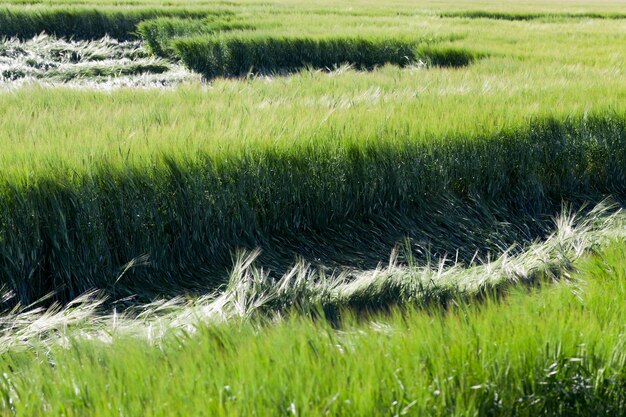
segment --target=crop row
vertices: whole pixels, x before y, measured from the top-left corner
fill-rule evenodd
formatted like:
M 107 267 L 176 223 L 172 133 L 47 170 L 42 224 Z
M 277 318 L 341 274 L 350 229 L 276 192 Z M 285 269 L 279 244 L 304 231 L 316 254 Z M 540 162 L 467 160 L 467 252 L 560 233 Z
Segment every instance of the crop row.
M 180 58 L 188 67 L 209 79 L 221 76 L 243 76 L 251 72 L 260 73 L 286 73 L 304 68 L 331 69 L 347 64 L 359 69 L 369 69 L 386 64 L 402 66 L 418 64 L 457 67 L 467 65 L 483 55 L 463 48 L 433 46 L 434 38 L 427 41 L 419 38 L 395 35 L 297 35 L 255 30 L 256 26 L 236 20 L 199 20 L 168 18 L 162 18 L 142 22 L 137 29 L 147 42 L 149 48 L 156 55 L 171 59 Z
M 294 71 L 305 67 L 326 69 L 348 64 L 360 69 L 368 69 L 389 63 L 402 66 L 419 63 L 438 66 L 466 66 L 481 55 L 465 49 L 450 47 L 437 48 L 419 38 L 402 35 L 343 34 L 330 36 L 284 34 L 266 30 L 276 24 L 261 25 L 265 31 L 254 32 L 258 25 L 241 20 L 230 10 L 165 8 L 103 8 L 95 9 L 74 7 L 63 9 L 14 9 L 10 8 L 0 9 L 0 36 L 15 36 L 23 39 L 32 37 L 44 32 L 50 35 L 78 39 L 95 39 L 107 36 L 123 40 L 144 37 L 153 54 L 170 59 L 180 59 L 190 68 L 209 78 L 220 76 L 243 76 L 251 71 L 269 73 Z
M 444 66 L 464 66 L 472 62 L 479 55 L 465 49 L 446 47 L 419 46 L 416 41 L 388 38 L 356 37 L 330 37 L 319 38 L 252 34 L 226 34 L 219 36 L 212 36 L 181 39 L 174 42 L 174 47 L 188 67 L 208 78 L 220 76 L 243 76 L 251 71 L 264 73 L 289 72 L 308 67 L 323 69 L 348 64 L 360 69 L 371 69 L 388 63 L 403 66 L 414 64 L 421 62 L 431 65 Z
M 172 41 L 178 38 L 188 37 L 191 35 L 209 35 L 220 31 L 237 30 L 251 30 L 256 28 L 251 24 L 223 19 L 217 20 L 213 18 L 203 19 L 156 18 L 144 21 L 139 24 L 137 29 L 147 44 L 152 53 L 158 56 L 166 58 L 176 58 L 176 52 L 172 46 Z
M 499 11 L 473 10 L 467 10 L 463 11 L 446 11 L 439 14 L 442 18 L 458 18 L 481 19 L 507 20 L 514 21 L 545 20 L 578 19 L 626 19 L 626 14 L 613 12 L 604 13 L 598 12 L 527 12 L 515 11 L 511 12 Z
M 134 293 L 147 296 L 174 288 L 213 288 L 221 283 L 216 270 L 228 268 L 234 249 L 262 246 L 278 257 L 286 255 L 279 248 L 311 245 L 322 236 L 329 243 L 347 227 L 352 237 L 342 243 L 347 251 L 353 250 L 360 234 L 379 224 L 410 230 L 402 219 L 423 219 L 423 223 L 410 226 L 414 229 L 436 227 L 431 236 L 455 234 L 448 229 L 468 215 L 479 225 L 486 215 L 475 207 L 497 207 L 500 213 L 539 216 L 559 207 L 563 201 L 594 201 L 611 194 L 621 199 L 626 193 L 626 123 L 623 116 L 608 114 L 584 119 L 536 120 L 525 128 L 482 137 L 434 138 L 429 142 L 396 144 L 375 143 L 347 144 L 338 137 L 334 146 L 299 145 L 282 150 L 258 149 L 220 157 L 200 156 L 193 160 L 166 160 L 147 169 L 126 168 L 111 170 L 105 164 L 68 182 L 69 172 L 55 172 L 21 185 L 7 181 L 0 191 L 0 284 L 14 291 L 22 302 L 30 302 L 54 290 L 61 299 L 69 300 L 94 286 L 119 296 Z M 148 254 L 151 265 L 134 268 L 118 280 L 127 261 Z M 427 219 L 441 210 L 448 223 L 433 227 Z M 475 209 L 456 215 L 451 200 Z
M 34 8 L 30 9 L 10 8 L 0 8 L 0 37 L 17 37 L 23 39 L 28 39 L 43 33 L 56 36 L 83 40 L 96 39 L 108 36 L 121 40 L 137 39 L 137 25 L 143 21 L 160 17 L 173 17 L 195 19 L 220 16 L 225 17 L 234 14 L 228 10 L 210 9 L 167 8 L 161 7 L 139 8 L 102 7 L 98 8 L 80 7 L 73 7 L 59 8 Z

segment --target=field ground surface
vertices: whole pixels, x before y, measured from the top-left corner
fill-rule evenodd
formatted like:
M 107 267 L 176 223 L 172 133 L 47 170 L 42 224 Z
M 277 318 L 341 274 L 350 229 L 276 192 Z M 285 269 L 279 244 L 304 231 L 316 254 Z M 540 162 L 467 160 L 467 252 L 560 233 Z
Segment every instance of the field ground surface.
M 626 111 L 626 3 L 622 1 L 377 1 L 57 0 L 2 0 L 0 8 L 0 414 L 13 415 L 547 415 L 626 415 L 625 295 Z

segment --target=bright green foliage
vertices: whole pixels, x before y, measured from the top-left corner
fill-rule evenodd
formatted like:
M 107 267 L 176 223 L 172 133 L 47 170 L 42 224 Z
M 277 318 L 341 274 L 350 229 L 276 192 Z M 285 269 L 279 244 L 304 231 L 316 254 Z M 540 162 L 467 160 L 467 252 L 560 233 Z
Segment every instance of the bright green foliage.
M 110 332 L 94 339 L 72 337 L 67 346 L 51 346 L 4 353 L 0 358 L 0 411 L 9 415 L 47 415 L 106 416 L 113 414 L 161 416 L 179 415 L 253 415 L 360 416 L 383 415 L 477 416 L 620 416 L 626 412 L 626 360 L 624 324 L 626 313 L 626 246 L 621 241 L 577 265 L 580 271 L 573 280 L 537 288 L 514 290 L 500 301 L 488 296 L 482 303 L 452 303 L 447 310 L 434 307 L 424 311 L 409 308 L 356 318 L 347 312 L 333 328 L 327 321 L 294 315 L 286 320 L 252 320 L 222 324 L 199 324 L 192 332 L 167 335 L 155 344 Z
M 109 34 L 121 40 L 145 35 L 154 51 L 171 56 L 174 44 L 190 66 L 213 78 L 171 90 L 80 91 L 10 83 L 0 85 L 0 369 L 0 415 L 291 415 L 588 416 L 626 415 L 625 252 L 623 219 L 578 229 L 579 224 L 560 221 L 555 234 L 552 216 L 570 203 L 575 209 L 613 195 L 622 206 L 626 198 L 626 52 L 623 1 L 556 2 L 488 1 L 460 6 L 448 0 L 349 1 L 253 0 L 91 0 L 6 0 L 0 12 L 0 35 L 28 37 L 43 31 L 67 37 L 91 38 Z M 121 70 L 79 42 L 70 50 L 96 58 L 80 77 L 106 76 Z M 64 304 L 44 311 L 12 310 L 15 301 L 31 302 L 50 292 Z M 100 288 L 110 304 L 93 297 L 65 304 L 91 288 Z M 394 244 L 404 243 L 389 267 L 383 267 Z M 220 75 L 247 75 L 251 69 L 264 77 L 224 78 Z M 155 60 L 151 72 L 176 65 Z M 144 306 L 141 302 L 182 295 L 176 299 Z M 124 71 L 140 73 L 148 67 L 128 65 Z M 21 53 L 0 45 L 0 56 Z M 258 258 L 238 256 L 260 247 Z
M 511 221 L 520 216 L 555 213 L 563 201 L 597 200 L 610 193 L 619 198 L 626 195 L 626 126 L 624 116 L 616 114 L 582 119 L 535 121 L 524 129 L 505 131 L 493 136 L 432 138 L 426 143 L 342 143 L 339 136 L 327 146 L 303 145 L 281 150 L 259 149 L 218 157 L 199 154 L 192 160 L 177 161 L 169 158 L 148 168 L 113 170 L 105 164 L 88 175 L 79 175 L 68 181 L 68 174 L 58 170 L 21 186 L 5 182 L 0 195 L 0 234 L 4 238 L 0 259 L 0 283 L 15 291 L 24 304 L 55 290 L 66 301 L 93 287 L 105 289 L 119 296 L 131 293 L 150 294 L 185 287 L 212 289 L 218 283 L 214 272 L 205 268 L 229 266 L 233 248 L 266 246 L 270 263 L 279 263 L 282 255 L 291 260 L 299 253 L 284 252 L 286 247 L 299 247 L 298 241 L 323 236 L 328 240 L 343 233 L 366 236 L 393 226 L 419 236 L 422 231 L 433 227 L 440 237 L 469 215 L 476 226 L 494 216 Z M 142 254 L 150 255 L 151 268 L 137 268 L 116 284 L 116 278 L 125 263 Z M 427 214 L 440 211 L 448 210 L 438 226 Z M 447 245 L 440 243 L 448 252 L 462 247 L 468 242 Z M 452 215 L 451 206 L 460 206 L 458 216 Z M 358 250 L 367 251 L 368 245 L 366 238 Z
M 174 41 L 174 47 L 187 66 L 209 78 L 220 76 L 240 76 L 252 72 L 270 73 L 289 72 L 308 67 L 333 69 L 343 64 L 349 64 L 359 69 L 369 69 L 386 64 L 405 66 L 422 60 L 440 66 L 460 66 L 469 64 L 476 56 L 472 52 L 454 48 L 438 49 L 432 47 L 418 48 L 418 42 L 404 39 L 365 37 L 288 37 L 260 34 L 228 34 L 219 36 L 185 38 Z
M 257 33 L 219 33 L 216 39 L 351 39 L 417 42 L 417 52 L 429 57 L 434 65 L 382 66 L 368 72 L 342 68 L 329 72 L 305 70 L 287 77 L 218 78 L 168 91 L 125 90 L 110 92 L 55 90 L 33 86 L 0 95 L 1 243 L 1 279 L 26 303 L 53 289 L 65 301 L 96 285 L 115 296 L 138 292 L 142 300 L 191 288 L 204 291 L 222 283 L 237 248 L 265 248 L 260 263 L 280 272 L 298 256 L 330 266 L 370 267 L 387 257 L 393 245 L 409 236 L 423 254 L 460 253 L 461 260 L 470 260 L 475 250 L 497 252 L 517 241 L 523 243 L 545 234 L 549 218 L 566 202 L 594 201 L 610 193 L 623 199 L 625 107 L 623 21 L 606 19 L 527 21 L 441 18 L 438 13 L 454 7 L 401 2 L 383 7 L 363 1 L 356 7 L 329 3 L 223 4 L 193 8 L 208 13 L 229 10 L 219 21 L 246 22 L 258 28 Z M 117 281 L 125 263 L 146 253 L 152 259 L 150 266 L 135 267 Z M 555 5 L 534 8 L 509 4 L 512 12 L 554 12 Z M 10 7 L 28 17 L 60 7 Z M 92 8 L 123 13 L 149 9 L 145 5 Z M 468 50 L 484 52 L 485 57 L 462 67 Z M 606 13 L 619 8 L 603 3 L 580 11 Z M 154 9 L 165 12 L 182 10 L 174 6 Z M 453 67 L 436 66 L 449 61 L 457 62 Z
M 30 9 L 8 8 L 0 8 L 0 37 L 18 37 L 23 39 L 30 38 L 44 32 L 50 35 L 78 39 L 96 39 L 108 36 L 121 40 L 133 39 L 137 37 L 136 30 L 138 24 L 142 21 L 161 17 L 202 18 L 213 15 L 228 15 L 229 11 L 221 10 L 201 10 L 151 7 L 147 8 L 120 8 L 104 7 L 100 8 L 74 7 L 61 8 L 34 8 Z
M 484 58 L 485 54 L 463 48 L 448 46 L 422 46 L 417 49 L 415 56 L 417 60 L 422 62 L 429 66 L 446 67 L 461 67 L 469 65 L 479 58 Z
M 239 30 L 249 30 L 254 29 L 254 25 L 226 20 L 223 21 L 211 19 L 197 20 L 185 19 L 160 18 L 142 22 L 138 26 L 138 31 L 144 39 L 152 53 L 158 56 L 169 58 L 176 58 L 176 53 L 171 44 L 174 38 L 187 37 L 191 35 L 208 34 L 212 34 L 220 31 Z

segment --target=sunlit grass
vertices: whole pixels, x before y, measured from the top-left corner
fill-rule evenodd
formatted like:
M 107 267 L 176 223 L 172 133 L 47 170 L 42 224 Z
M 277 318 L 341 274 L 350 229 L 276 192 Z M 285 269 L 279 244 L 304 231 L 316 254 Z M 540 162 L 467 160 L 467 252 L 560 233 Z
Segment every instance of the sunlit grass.
M 129 260 L 148 253 L 152 262 L 150 268 L 138 268 L 114 291 L 143 293 L 146 298 L 172 287 L 215 288 L 214 267 L 225 271 L 236 248 L 263 246 L 272 265 L 289 263 L 305 247 L 311 256 L 324 253 L 320 263 L 369 259 L 375 245 L 378 259 L 403 237 L 429 236 L 419 242 L 446 251 L 496 250 L 523 235 L 525 241 L 545 232 L 544 223 L 527 219 L 554 215 L 563 201 L 599 200 L 608 194 L 623 198 L 623 151 L 626 90 L 624 83 L 623 19 L 564 19 L 550 22 L 444 18 L 432 13 L 392 15 L 365 3 L 349 12 L 320 5 L 315 13 L 289 6 L 243 6 L 232 19 L 286 36 L 298 34 L 305 22 L 310 37 L 330 33 L 345 37 L 367 34 L 373 37 L 421 40 L 438 48 L 458 48 L 486 55 L 463 68 L 381 66 L 367 73 L 343 66 L 331 72 L 304 70 L 288 76 L 252 77 L 237 80 L 217 78 L 210 83 L 191 83 L 173 91 L 79 91 L 38 87 L 21 88 L 0 94 L 0 158 L 2 177 L 4 278 L 25 302 L 54 289 L 67 301 L 93 286 L 111 290 L 118 273 Z M 436 239 L 471 216 L 475 221 L 466 238 Z M 515 223 L 507 232 L 482 233 L 477 230 L 500 222 Z M 487 236 L 485 246 L 468 235 Z M 454 215 L 443 214 L 454 201 Z M 324 235 L 325 245 L 313 244 Z
M 626 200 L 626 21 L 621 1 L 395 1 L 193 0 L 6 0 L 0 10 L 0 34 L 30 38 L 43 30 L 65 37 L 92 39 L 108 34 L 119 39 L 146 37 L 152 52 L 166 56 L 153 71 L 178 64 L 172 46 L 193 43 L 184 36 L 200 34 L 207 45 L 233 38 L 252 47 L 279 38 L 270 67 L 209 74 L 211 81 L 190 81 L 172 90 L 107 89 L 97 83 L 55 89 L 45 85 L 50 76 L 91 79 L 144 71 L 145 67 L 120 67 L 103 59 L 102 42 L 53 41 L 38 46 L 41 58 L 71 52 L 91 61 L 85 67 L 41 74 L 42 86 L 1 82 L 0 88 L 0 415 L 289 415 L 576 416 L 623 415 L 626 411 L 624 214 L 617 210 Z M 384 59 L 362 66 L 362 45 L 349 45 L 352 38 L 420 46 L 422 53 L 396 67 Z M 295 40 L 304 56 L 310 39 L 337 39 L 344 51 L 328 60 L 287 62 L 290 72 L 280 72 L 285 59 L 283 39 Z M 0 43 L 0 56 L 21 55 L 25 66 L 39 65 L 16 40 Z M 436 66 L 444 51 L 460 51 L 474 58 L 455 68 Z M 612 194 L 616 205 L 590 208 Z
M 415 35 L 463 33 L 466 37 L 451 43 L 456 46 L 489 53 L 489 57 L 463 69 L 429 69 L 401 70 L 391 67 L 368 73 L 345 71 L 333 75 L 311 72 L 285 78 L 234 80 L 217 80 L 210 86 L 192 86 L 170 93 L 123 91 L 111 95 L 94 92 L 31 90 L 1 96 L 0 146 L 10 146 L 12 152 L 1 152 L 2 170 L 23 169 L 30 171 L 43 161 L 67 162 L 84 170 L 95 159 L 153 159 L 155 154 L 192 153 L 200 149 L 209 150 L 251 146 L 300 143 L 330 136 L 327 132 L 338 132 L 344 137 L 366 141 L 377 140 L 379 136 L 403 141 L 451 133 L 488 133 L 505 127 L 525 125 L 529 117 L 551 115 L 561 117 L 593 111 L 598 113 L 610 109 L 623 112 L 626 95 L 623 83 L 625 47 L 619 41 L 625 30 L 623 22 L 594 20 L 552 24 L 496 22 L 487 25 L 477 20 L 460 23 L 455 19 L 426 18 L 414 20 L 408 27 Z
M 488 296 L 480 303 L 455 302 L 446 309 L 432 307 L 426 311 L 408 307 L 357 317 L 346 310 L 340 322 L 330 323 L 310 316 L 292 315 L 284 319 L 254 319 L 225 323 L 198 324 L 192 331 L 167 335 L 154 342 L 114 332 L 94 339 L 77 334 L 58 346 L 33 343 L 25 349 L 4 353 L 0 358 L 0 407 L 9 415 L 104 415 L 117 414 L 167 416 L 173 413 L 223 415 L 351 415 L 392 414 L 458 416 L 496 414 L 530 416 L 536 415 L 571 416 L 621 415 L 624 410 L 625 361 L 623 323 L 626 274 L 624 244 L 620 241 L 600 250 L 598 254 L 576 263 L 579 270 L 570 280 L 537 288 L 512 290 L 498 299 Z

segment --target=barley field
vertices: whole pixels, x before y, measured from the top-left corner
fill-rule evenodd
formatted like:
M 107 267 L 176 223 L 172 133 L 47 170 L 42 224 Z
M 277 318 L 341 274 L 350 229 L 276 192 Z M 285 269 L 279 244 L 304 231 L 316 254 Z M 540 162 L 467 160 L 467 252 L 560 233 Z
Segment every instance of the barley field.
M 626 416 L 626 217 L 621 210 L 626 202 L 626 1 L 493 1 L 249 0 L 1 0 L 0 5 L 0 415 L 118 416 L 224 415 Z

